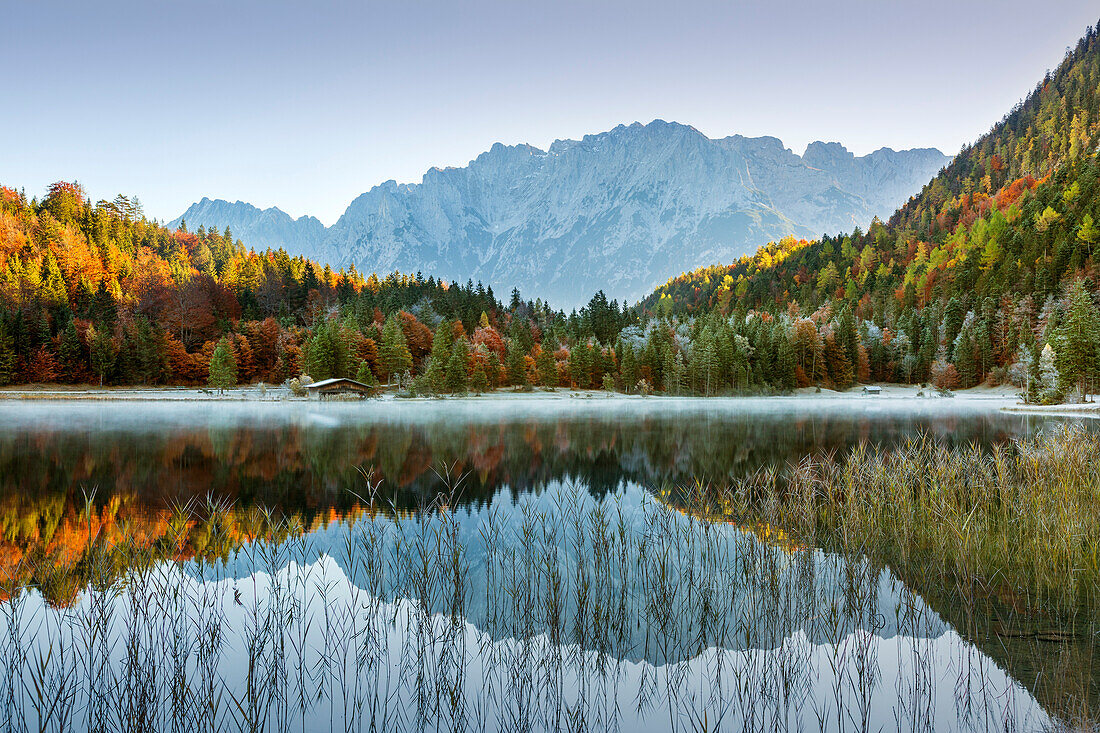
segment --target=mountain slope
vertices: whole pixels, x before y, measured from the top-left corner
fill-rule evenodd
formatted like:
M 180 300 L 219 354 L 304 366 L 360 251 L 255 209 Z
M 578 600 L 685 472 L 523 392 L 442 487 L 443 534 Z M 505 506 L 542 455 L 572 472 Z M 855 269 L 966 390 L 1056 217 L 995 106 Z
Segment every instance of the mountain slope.
M 810 241 L 785 238 L 731 264 L 705 267 L 669 280 L 639 304 L 639 313 L 723 324 L 729 314 L 765 310 L 802 349 L 800 368 L 810 363 L 816 371 L 798 374 L 799 387 L 819 381 L 847 386 L 854 370 L 875 381 L 933 382 L 940 387 L 968 387 L 990 380 L 1026 388 L 1030 399 L 1055 402 L 1069 396 L 1087 396 L 1100 382 L 1100 308 L 1098 302 L 1100 223 L 1100 39 L 1092 27 L 1076 46 L 1022 103 L 950 164 L 885 223 L 875 222 L 868 231 Z
M 213 200 L 204 197 L 201 201 L 191 205 L 183 216 L 173 221 L 169 227 L 176 229 L 184 220 L 192 231 L 201 226 L 222 230 L 228 226 L 234 236 L 240 238 L 256 249 L 282 248 L 292 255 L 303 255 L 317 250 L 323 241 L 325 228 L 317 218 L 306 216 L 294 219 L 279 209 L 274 207 L 263 210 L 241 201 L 233 203 L 222 200 Z
M 866 315 L 944 302 L 954 296 L 972 306 L 983 299 L 1019 295 L 1041 300 L 1057 292 L 1067 276 L 1093 276 L 1093 246 L 1100 242 L 1096 152 L 1100 137 L 1100 44 L 1092 27 L 1060 65 L 1039 84 L 1026 99 L 973 145 L 964 148 L 954 160 L 884 224 L 875 224 L 868 232 L 810 242 L 789 239 L 771 244 L 731 265 L 706 267 L 671 280 L 642 301 L 643 309 L 654 309 L 663 296 L 668 296 L 667 309 L 682 312 L 732 307 L 786 307 L 792 300 L 810 311 L 828 301 L 864 302 Z
M 357 197 L 336 224 L 319 234 L 316 219 L 292 220 L 277 210 L 260 211 L 246 204 L 202 201 L 183 214 L 189 227 L 229 227 L 248 242 L 254 232 L 262 246 L 280 245 L 338 265 L 354 265 L 362 271 L 421 271 L 454 280 L 479 279 L 505 292 L 515 286 L 562 306 L 579 305 L 599 288 L 620 299 L 635 299 L 661 280 L 684 269 L 745 254 L 770 239 L 849 229 L 888 214 L 950 159 L 935 150 L 892 151 L 886 148 L 858 158 L 836 143 L 815 143 L 800 157 L 774 138 L 730 137 L 713 141 L 686 125 L 656 121 L 647 125 L 635 124 L 577 140 L 558 140 L 546 151 L 527 145 L 495 145 L 463 168 L 431 169 L 419 184 L 384 183 Z

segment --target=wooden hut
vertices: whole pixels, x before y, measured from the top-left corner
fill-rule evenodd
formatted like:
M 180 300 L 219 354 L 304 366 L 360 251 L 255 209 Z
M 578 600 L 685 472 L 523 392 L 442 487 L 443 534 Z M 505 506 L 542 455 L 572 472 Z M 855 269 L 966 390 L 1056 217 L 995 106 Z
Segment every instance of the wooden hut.
M 330 378 L 305 385 L 310 399 L 317 400 L 336 395 L 357 395 L 361 397 L 371 396 L 377 388 L 362 383 L 351 379 L 343 378 Z
M 881 387 L 877 386 L 869 385 L 863 388 L 862 394 L 866 396 L 877 396 L 881 394 Z

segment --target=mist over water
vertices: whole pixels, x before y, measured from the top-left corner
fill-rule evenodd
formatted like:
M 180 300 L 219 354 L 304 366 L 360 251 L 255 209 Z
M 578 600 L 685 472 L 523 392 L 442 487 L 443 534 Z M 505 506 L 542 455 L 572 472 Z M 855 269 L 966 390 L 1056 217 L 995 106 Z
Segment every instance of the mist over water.
M 7 403 L 0 431 L 0 497 L 46 494 L 82 501 L 82 489 L 95 489 L 101 500 L 117 492 L 154 509 L 208 494 L 289 511 L 354 503 L 364 484 L 360 469 L 371 469 L 388 490 L 403 493 L 405 501 L 431 496 L 441 485 L 435 470 L 445 466 L 467 474 L 465 500 L 485 500 L 502 487 L 520 493 L 550 481 L 576 481 L 597 495 L 632 481 L 648 488 L 700 478 L 718 482 L 736 480 L 768 466 L 783 467 L 810 455 L 842 454 L 861 442 L 889 447 L 927 434 L 948 445 L 992 445 L 1034 433 L 1057 418 L 1000 413 L 986 400 L 878 400 L 874 398 L 650 399 L 596 399 L 492 399 L 433 401 L 369 401 L 365 403 Z

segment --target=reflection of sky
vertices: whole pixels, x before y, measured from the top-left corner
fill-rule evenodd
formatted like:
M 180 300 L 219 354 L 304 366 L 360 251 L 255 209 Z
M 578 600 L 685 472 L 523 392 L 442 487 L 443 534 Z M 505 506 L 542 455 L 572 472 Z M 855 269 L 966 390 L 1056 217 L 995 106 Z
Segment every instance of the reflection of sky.
M 385 730 L 415 730 L 418 710 L 426 717 L 428 729 L 446 729 L 459 718 L 476 730 L 510 729 L 520 716 L 533 731 L 559 727 L 569 714 L 581 712 L 593 729 L 646 730 L 683 730 L 702 717 L 724 729 L 817 729 L 823 719 L 825 730 L 923 729 L 942 731 L 998 729 L 1010 717 L 1021 730 L 1042 729 L 1049 721 L 1034 699 L 992 661 L 949 629 L 930 635 L 882 635 L 863 630 L 840 629 L 831 639 L 815 640 L 805 631 L 795 631 L 779 646 L 730 651 L 710 646 L 675 664 L 603 656 L 570 643 L 556 648 L 545 635 L 493 638 L 467 619 L 423 614 L 423 607 L 403 599 L 386 603 L 358 586 L 332 556 L 324 555 L 308 565 L 291 564 L 275 573 L 203 582 L 168 569 L 167 576 L 180 592 L 175 603 L 218 610 L 226 630 L 217 667 L 218 684 L 242 700 L 250 635 L 269 620 L 273 586 L 283 587 L 283 607 L 300 602 L 300 616 L 279 627 L 292 688 L 297 670 L 308 669 L 309 688 L 323 691 L 304 714 L 306 729 L 366 728 L 371 718 Z M 130 629 L 130 600 L 125 594 L 113 601 L 114 670 L 123 669 L 123 640 Z M 43 652 L 47 640 L 81 633 L 81 622 L 71 625 L 53 620 L 39 626 L 36 648 Z M 23 611 L 32 624 L 57 613 L 32 593 Z M 76 620 L 93 611 L 88 595 L 67 612 Z M 261 663 L 274 664 L 270 643 L 259 652 Z M 192 665 L 188 679 L 199 685 L 200 673 Z M 42 634 L 42 629 L 63 629 L 59 635 Z

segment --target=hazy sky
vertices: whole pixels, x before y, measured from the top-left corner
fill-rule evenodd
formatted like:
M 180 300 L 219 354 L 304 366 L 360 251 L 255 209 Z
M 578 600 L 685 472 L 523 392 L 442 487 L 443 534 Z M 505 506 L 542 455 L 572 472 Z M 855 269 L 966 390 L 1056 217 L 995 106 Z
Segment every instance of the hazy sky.
M 38 194 L 54 179 L 80 180 L 94 199 L 137 193 L 151 216 L 170 220 L 203 195 L 317 215 L 327 224 L 335 220 L 354 196 L 383 180 L 418 181 L 429 166 L 462 165 L 497 141 L 538 145 L 656 118 L 692 124 L 709 136 L 774 135 L 800 154 L 812 140 L 840 141 L 860 155 L 880 147 L 936 146 L 950 154 L 985 131 L 1028 91 L 1100 15 L 1095 1 L 1077 0 L 762 2 L 556 0 L 331 2 L 262 0 L 0 1 L 0 65 L 4 70 L 0 111 L 0 182 Z

